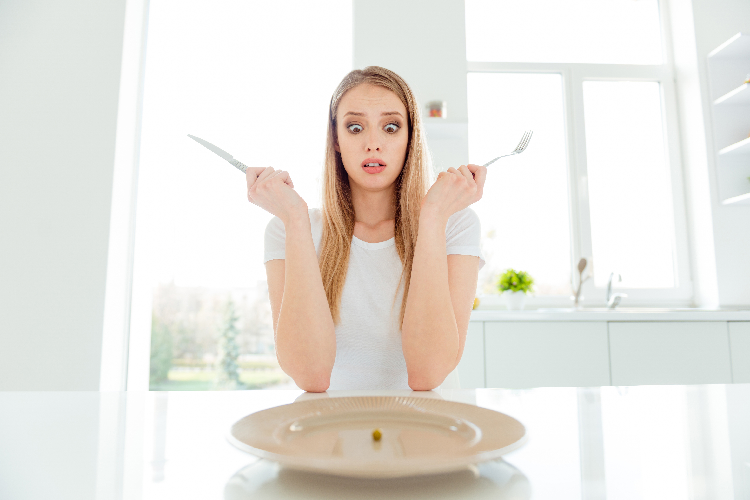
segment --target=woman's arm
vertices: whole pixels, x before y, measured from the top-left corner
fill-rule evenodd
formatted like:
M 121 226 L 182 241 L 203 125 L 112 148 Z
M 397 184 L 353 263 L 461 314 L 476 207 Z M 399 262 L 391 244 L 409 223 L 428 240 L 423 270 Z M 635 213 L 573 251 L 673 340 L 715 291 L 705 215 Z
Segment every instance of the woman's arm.
M 328 390 L 332 368 L 335 360 L 336 345 L 334 325 L 323 286 L 316 253 L 313 242 L 308 214 L 304 213 L 285 221 L 285 260 L 272 260 L 266 263 L 267 278 L 272 312 L 277 359 L 281 367 L 301 389 L 312 392 L 322 392 Z
M 277 358 L 281 367 L 295 382 L 300 388 L 312 392 L 324 392 L 329 386 L 331 373 L 335 358 L 336 343 L 334 326 L 323 287 L 317 256 L 312 237 L 307 205 L 297 193 L 288 172 L 276 171 L 270 167 L 264 169 L 249 167 L 246 172 L 249 201 L 275 215 L 283 222 L 285 229 L 285 260 L 270 260 L 266 265 L 267 279 L 272 310 Z
M 446 256 L 446 245 L 445 234 L 448 218 L 481 198 L 487 169 L 473 164 L 441 173 L 423 201 L 419 218 L 419 228 L 402 328 L 402 345 L 408 373 L 409 385 L 413 390 L 430 390 L 440 385 L 448 374 L 456 367 L 462 356 L 478 275 L 478 257 L 458 255 Z
M 479 257 L 456 255 L 446 256 L 445 227 L 448 220 L 424 210 L 420 216 L 419 230 L 402 330 L 402 344 L 408 372 L 409 386 L 414 390 L 430 390 L 440 385 L 448 374 L 456 367 L 462 356 L 477 282 Z

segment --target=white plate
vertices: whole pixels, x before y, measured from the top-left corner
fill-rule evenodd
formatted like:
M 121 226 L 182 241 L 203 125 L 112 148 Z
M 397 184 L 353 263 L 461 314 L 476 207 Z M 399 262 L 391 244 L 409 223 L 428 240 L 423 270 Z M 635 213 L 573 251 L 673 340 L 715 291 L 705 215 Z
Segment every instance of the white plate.
M 430 398 L 391 396 L 364 396 L 316 399 L 297 402 L 257 412 L 240 419 L 231 428 L 227 438 L 232 444 L 242 450 L 293 469 L 356 477 L 397 477 L 455 471 L 470 465 L 495 459 L 523 445 L 526 435 L 524 426 L 515 419 L 500 412 L 467 404 Z M 374 429 L 380 429 L 382 436 L 378 442 L 373 439 Z

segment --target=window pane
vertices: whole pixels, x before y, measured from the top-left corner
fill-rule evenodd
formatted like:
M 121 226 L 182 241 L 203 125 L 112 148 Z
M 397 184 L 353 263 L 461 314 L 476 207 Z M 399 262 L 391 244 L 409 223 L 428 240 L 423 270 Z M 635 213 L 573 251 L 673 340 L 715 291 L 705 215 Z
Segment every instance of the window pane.
M 319 180 L 323 162 L 328 106 L 331 94 L 342 77 L 351 69 L 351 1 L 341 0 L 322 3 L 293 0 L 266 2 L 160 0 L 150 4 L 139 180 L 136 249 L 139 263 L 144 261 L 152 293 L 152 357 L 152 388 L 177 389 L 211 389 L 220 379 L 223 353 L 230 353 L 239 370 L 239 379 L 247 387 L 264 387 L 288 380 L 276 365 L 263 259 L 264 228 L 272 216 L 247 201 L 245 176 L 234 167 L 187 137 L 189 133 L 211 142 L 249 166 L 271 166 L 289 171 L 298 191 L 311 207 L 319 204 Z
M 592 233 L 594 278 L 596 286 L 606 286 L 610 271 L 622 274 L 622 283 L 617 286 L 636 288 L 667 288 L 675 286 L 674 233 L 674 219 L 666 150 L 663 131 L 660 86 L 658 82 L 592 82 L 583 83 L 585 115 L 588 179 Z
M 529 272 L 536 281 L 536 293 L 542 295 L 570 295 L 570 254 L 567 170 L 561 76 L 557 74 L 527 74 L 469 73 L 468 78 L 469 141 L 470 158 L 473 163 L 483 164 L 496 157 L 514 151 L 525 129 L 532 129 L 534 134 L 527 150 L 520 154 L 498 160 L 490 166 L 482 200 L 473 206 L 481 219 L 483 234 L 483 250 L 487 263 L 480 273 L 479 292 L 493 292 L 497 274 L 510 267 Z
M 526 0 L 522 1 L 466 0 L 467 59 L 471 61 L 639 64 L 661 64 L 662 60 L 658 0 Z

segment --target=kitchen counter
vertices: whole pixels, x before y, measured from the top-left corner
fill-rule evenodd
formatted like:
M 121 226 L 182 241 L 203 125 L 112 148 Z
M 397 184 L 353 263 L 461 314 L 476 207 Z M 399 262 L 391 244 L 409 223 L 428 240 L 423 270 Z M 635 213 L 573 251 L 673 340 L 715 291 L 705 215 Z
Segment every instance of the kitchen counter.
M 609 310 L 605 308 L 592 308 L 577 310 L 570 308 L 545 308 L 514 311 L 503 309 L 482 309 L 472 310 L 471 321 L 618 321 L 750 321 L 750 309 L 711 309 L 689 308 L 673 308 L 619 307 L 613 310 Z
M 750 384 L 720 385 L 570 388 L 446 390 L 415 394 L 409 391 L 371 392 L 332 391 L 318 396 L 297 390 L 216 392 L 0 392 L 0 498 L 18 500 L 49 498 L 78 500 L 97 499 L 284 499 L 387 498 L 598 499 L 687 498 L 738 499 L 750 496 Z M 273 463 L 253 457 L 231 446 L 224 438 L 230 424 L 250 413 L 304 398 L 375 394 L 424 396 L 464 402 L 504 412 L 520 420 L 528 428 L 528 444 L 497 461 L 469 470 L 435 476 L 386 481 L 347 479 L 282 470 Z

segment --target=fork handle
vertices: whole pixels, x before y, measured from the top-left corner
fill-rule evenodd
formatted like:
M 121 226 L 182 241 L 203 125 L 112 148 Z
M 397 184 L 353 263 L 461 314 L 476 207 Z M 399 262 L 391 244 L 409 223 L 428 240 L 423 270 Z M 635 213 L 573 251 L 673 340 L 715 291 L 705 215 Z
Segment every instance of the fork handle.
M 499 157 L 498 157 L 483 165 L 485 167 L 487 167 L 499 159 L 506 156 L 511 156 L 509 155 L 504 155 Z

